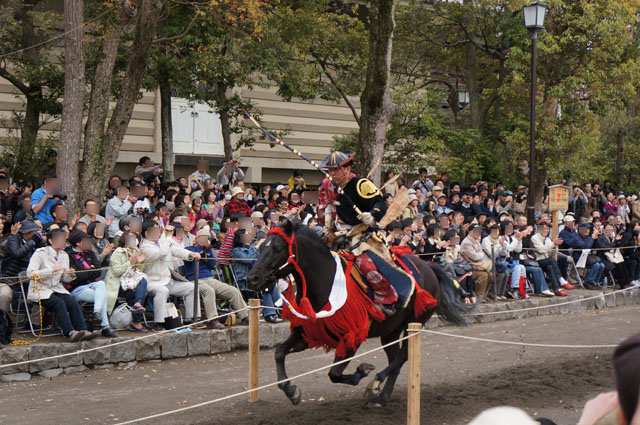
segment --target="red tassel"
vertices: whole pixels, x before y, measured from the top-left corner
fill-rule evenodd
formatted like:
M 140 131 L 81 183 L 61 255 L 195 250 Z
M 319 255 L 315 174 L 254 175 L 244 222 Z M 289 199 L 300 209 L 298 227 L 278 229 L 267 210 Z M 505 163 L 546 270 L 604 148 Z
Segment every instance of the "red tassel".
M 299 304 L 300 309 L 300 313 L 304 315 L 309 317 L 309 320 L 314 321 L 316 320 L 316 314 L 311 305 L 310 301 L 307 297 L 303 297 L 305 298 L 302 298 Z
M 429 292 L 423 289 L 416 285 L 415 295 L 414 310 L 414 317 L 418 318 L 422 314 L 429 309 L 433 309 L 437 306 L 437 302 Z

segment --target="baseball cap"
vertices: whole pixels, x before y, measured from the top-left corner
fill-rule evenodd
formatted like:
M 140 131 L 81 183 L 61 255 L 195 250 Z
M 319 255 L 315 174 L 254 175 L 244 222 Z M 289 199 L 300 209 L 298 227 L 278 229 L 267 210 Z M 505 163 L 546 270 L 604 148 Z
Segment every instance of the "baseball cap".
M 256 211 L 251 214 L 251 218 L 262 218 L 264 217 L 263 213 L 259 212 L 260 211 Z
M 573 215 L 568 214 L 564 216 L 563 221 L 566 222 L 571 222 L 575 221 L 575 219 Z
M 618 194 L 618 199 L 626 199 L 626 196 L 624 194 L 620 194 L 619 196 Z
M 520 409 L 514 407 L 504 406 L 500 406 L 485 410 L 473 419 L 468 425 L 539 425 L 539 423 L 530 417 L 527 413 Z
M 276 188 L 276 192 L 278 192 L 286 188 L 286 186 L 282 185 L 278 185 Z

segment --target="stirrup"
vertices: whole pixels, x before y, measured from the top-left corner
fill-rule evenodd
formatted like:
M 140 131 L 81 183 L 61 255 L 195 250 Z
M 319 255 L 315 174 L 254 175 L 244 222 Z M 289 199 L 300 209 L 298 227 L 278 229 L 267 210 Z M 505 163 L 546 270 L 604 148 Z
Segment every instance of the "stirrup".
M 396 312 L 396 308 L 392 305 L 385 305 L 381 303 L 375 303 L 376 307 L 382 311 L 386 316 L 393 316 Z

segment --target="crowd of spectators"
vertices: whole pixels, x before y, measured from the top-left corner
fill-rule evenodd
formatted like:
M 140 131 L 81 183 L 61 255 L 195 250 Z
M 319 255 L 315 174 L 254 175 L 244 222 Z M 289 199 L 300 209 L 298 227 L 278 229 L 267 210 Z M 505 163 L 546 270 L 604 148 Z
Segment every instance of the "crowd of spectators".
M 3 191 L 0 220 L 3 282 L 15 285 L 0 287 L 0 309 L 9 310 L 20 274 L 40 276 L 23 285 L 30 301 L 41 300 L 43 308 L 54 313 L 64 335 L 74 341 L 102 336 L 116 337 L 108 319 L 118 303 L 125 299 L 133 315 L 129 331 L 164 330 L 169 300 L 184 303 L 184 319 L 187 324 L 206 317 L 208 328 L 223 327 L 217 319 L 221 304 L 240 311 L 239 321 L 246 324 L 246 298 L 256 296 L 262 297 L 264 321 L 279 322 L 280 295 L 275 284 L 256 295 L 247 288 L 246 277 L 270 228 L 287 219 L 300 222 L 321 233 L 330 210 L 325 181 L 316 193 L 309 191 L 301 171 L 295 171 L 287 182 L 257 187 L 244 185 L 244 174 L 237 161 L 226 161 L 214 177 L 208 174 L 207 161 L 199 161 L 196 171 L 175 181 L 161 181 L 162 169 L 144 156 L 129 179 L 111 175 L 102 199 L 86 200 L 81 214 L 69 215 L 56 176 L 46 176 L 38 189 L 25 182 L 16 182 Z M 627 195 L 593 183 L 575 187 L 559 238 L 550 239 L 549 214 L 537 212 L 535 223 L 528 223 L 523 213 L 527 195 L 525 187 L 519 187 L 515 195 L 499 183 L 491 187 L 485 181 L 466 187 L 450 181 L 445 173 L 436 178 L 421 168 L 418 179 L 407 185 L 410 201 L 399 218 L 388 226 L 388 243 L 408 246 L 425 260 L 441 263 L 455 282 L 466 304 L 490 299 L 525 298 L 530 291 L 543 296 L 566 296 L 575 266 L 584 270 L 584 288 L 597 290 L 609 276 L 620 286 L 637 285 L 640 266 L 640 205 L 635 194 Z M 404 184 L 398 178 L 383 188 L 385 200 L 390 205 Z M 199 262 L 199 294 L 194 294 L 195 262 Z M 125 287 L 122 282 L 137 276 L 137 286 Z M 87 323 L 98 324 L 100 332 L 87 331 Z M 154 317 L 147 327 L 144 313 Z M 600 249 L 585 255 L 584 249 Z M 0 172 L 0 182 L 9 176 Z M 396 178 L 390 170 L 385 177 Z
M 545 212 L 536 212 L 534 223 L 529 223 L 525 214 L 527 197 L 527 187 L 519 186 L 514 194 L 500 182 L 492 186 L 482 180 L 465 188 L 459 183 L 449 181 L 447 172 L 439 176 L 431 175 L 423 167 L 417 180 L 406 184 L 409 194 L 409 204 L 404 210 L 400 218 L 389 225 L 388 242 L 394 245 L 406 245 L 423 259 L 441 263 L 459 286 L 465 302 L 476 303 L 478 297 L 495 299 L 526 298 L 530 292 L 548 297 L 563 296 L 580 281 L 585 289 L 595 290 L 614 283 L 623 288 L 640 284 L 639 278 L 640 204 L 637 193 L 627 194 L 613 190 L 608 180 L 602 188 L 598 183 L 575 185 L 556 238 L 551 238 L 551 216 Z M 404 185 L 391 170 L 384 174 L 389 184 L 384 186 L 385 200 L 389 206 L 398 192 Z M 545 188 L 545 204 L 548 196 L 548 188 Z

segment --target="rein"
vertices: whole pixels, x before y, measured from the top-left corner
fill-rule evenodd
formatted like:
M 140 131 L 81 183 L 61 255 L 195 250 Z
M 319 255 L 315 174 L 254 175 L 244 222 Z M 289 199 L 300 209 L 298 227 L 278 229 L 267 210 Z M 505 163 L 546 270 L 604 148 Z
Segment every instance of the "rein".
M 285 263 L 278 269 L 281 270 L 289 264 L 293 266 L 294 269 L 300 277 L 302 290 L 302 297 L 299 304 L 301 311 L 301 313 L 307 316 L 312 320 L 316 320 L 316 314 L 311 305 L 310 301 L 307 297 L 307 288 L 306 279 L 298 263 L 299 254 L 298 253 L 298 246 L 295 239 L 295 234 L 293 231 L 290 237 L 279 227 L 273 227 L 268 231 L 267 236 L 274 234 L 282 238 L 287 245 L 289 253 L 289 256 Z M 295 254 L 294 251 L 294 246 L 295 248 Z

